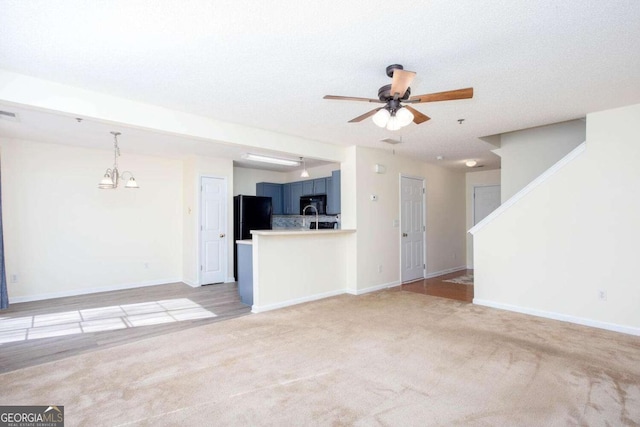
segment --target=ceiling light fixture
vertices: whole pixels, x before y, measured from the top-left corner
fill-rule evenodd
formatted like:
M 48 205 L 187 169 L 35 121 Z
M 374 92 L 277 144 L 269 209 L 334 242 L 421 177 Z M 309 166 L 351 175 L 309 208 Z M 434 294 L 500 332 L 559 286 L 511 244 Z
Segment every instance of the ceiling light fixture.
M 414 116 L 411 111 L 404 107 L 400 107 L 396 109 L 393 109 L 389 107 L 384 107 L 372 116 L 372 120 L 378 127 L 385 127 L 389 130 L 394 131 L 408 125 L 414 120 Z
M 471 168 L 477 165 L 477 161 L 473 160 L 467 160 L 465 163 L 466 166 Z
M 139 188 L 137 183 L 131 172 L 125 171 L 119 174 L 117 160 L 120 155 L 120 151 L 117 138 L 121 133 L 112 131 L 111 134 L 114 135 L 114 164 L 112 169 L 107 169 L 102 179 L 99 184 L 98 188 L 103 189 L 114 189 L 118 187 L 119 180 L 120 178 L 125 179 L 125 174 L 129 174 L 130 178 L 125 184 L 125 188 Z
M 294 160 L 284 159 L 255 154 L 247 153 L 241 157 L 247 160 L 268 163 L 281 165 L 288 166 L 297 166 L 301 163 Z
M 303 163 L 303 169 L 301 173 L 300 177 L 304 178 L 308 178 L 310 176 L 309 173 L 306 168 L 306 163 L 302 156 L 300 159 Z

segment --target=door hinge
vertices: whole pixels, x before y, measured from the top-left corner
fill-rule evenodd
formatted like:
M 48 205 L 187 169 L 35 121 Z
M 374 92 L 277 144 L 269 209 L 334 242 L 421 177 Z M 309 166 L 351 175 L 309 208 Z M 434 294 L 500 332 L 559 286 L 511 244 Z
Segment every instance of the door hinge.
M 423 264 L 423 269 L 426 269 L 426 264 Z
M 426 226 L 423 225 L 423 231 L 426 231 Z
M 202 271 L 203 271 L 203 267 L 201 264 L 200 269 Z
M 422 188 L 422 193 L 425 194 L 425 188 Z

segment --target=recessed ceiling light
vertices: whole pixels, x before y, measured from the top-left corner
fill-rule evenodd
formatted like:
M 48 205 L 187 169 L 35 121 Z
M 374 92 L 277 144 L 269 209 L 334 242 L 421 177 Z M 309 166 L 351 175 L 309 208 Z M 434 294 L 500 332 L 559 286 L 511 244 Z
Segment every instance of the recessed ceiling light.
M 443 160 L 444 158 L 444 156 L 440 155 L 439 155 L 435 158 L 438 160 Z
M 467 160 L 465 163 L 466 166 L 471 168 L 477 165 L 477 161 L 473 160 Z

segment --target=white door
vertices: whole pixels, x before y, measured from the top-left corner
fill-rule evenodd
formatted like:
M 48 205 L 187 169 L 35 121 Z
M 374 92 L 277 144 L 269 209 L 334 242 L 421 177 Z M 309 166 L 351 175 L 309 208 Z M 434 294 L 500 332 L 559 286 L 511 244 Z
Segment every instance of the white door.
M 489 186 L 482 186 L 474 187 L 473 213 L 474 226 L 497 208 L 501 203 L 501 189 L 500 185 L 493 185 Z
M 406 177 L 402 176 L 401 181 L 401 279 L 403 284 L 417 279 L 424 278 L 425 272 L 425 257 L 424 253 L 425 237 L 424 214 L 424 202 L 425 198 L 424 189 L 424 180 L 415 178 Z
M 227 243 L 226 230 L 227 226 L 226 215 L 226 180 L 221 178 L 201 177 L 201 191 L 200 200 L 201 204 L 200 229 L 200 285 L 224 282 L 226 277 Z

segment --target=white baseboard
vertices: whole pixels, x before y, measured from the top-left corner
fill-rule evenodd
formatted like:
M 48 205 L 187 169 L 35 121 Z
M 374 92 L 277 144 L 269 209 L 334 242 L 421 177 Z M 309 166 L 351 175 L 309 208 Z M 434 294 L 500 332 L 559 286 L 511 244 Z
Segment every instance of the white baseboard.
M 592 327 L 613 331 L 636 336 L 640 336 L 640 328 L 633 327 L 583 318 L 565 314 L 540 310 L 531 308 L 523 307 L 474 298 L 472 303 L 479 305 L 516 312 L 556 320 Z
M 425 279 L 427 279 L 459 271 L 465 270 L 467 269 L 466 265 L 462 265 L 464 266 L 459 266 L 435 272 L 429 273 L 425 275 Z
M 151 286 L 163 285 L 173 283 L 184 283 L 181 279 L 177 278 L 158 280 L 129 284 L 125 284 L 95 288 L 79 289 L 42 294 L 18 297 L 9 297 L 9 304 L 51 299 L 56 298 L 82 295 L 103 292 L 137 288 Z
M 252 307 L 252 313 L 259 313 L 302 303 L 307 302 L 313 301 L 338 295 L 344 294 L 346 292 L 342 289 L 339 290 L 331 291 L 312 295 L 300 298 L 293 299 L 277 303 L 258 306 L 254 304 Z
M 188 280 L 184 280 L 183 278 L 182 282 L 190 286 L 196 288 L 194 287 L 198 287 L 201 285 L 197 282 L 193 282 Z
M 352 295 L 360 295 L 381 290 L 401 285 L 400 281 L 396 281 L 361 289 L 347 289 L 345 292 Z

